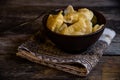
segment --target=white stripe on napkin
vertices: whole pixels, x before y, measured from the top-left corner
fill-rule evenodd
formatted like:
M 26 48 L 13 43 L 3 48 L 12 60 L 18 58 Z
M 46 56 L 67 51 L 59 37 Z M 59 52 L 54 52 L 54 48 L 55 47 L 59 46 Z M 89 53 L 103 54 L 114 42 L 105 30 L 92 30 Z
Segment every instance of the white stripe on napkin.
M 114 30 L 107 28 L 106 27 L 103 33 L 99 39 L 100 40 L 107 42 L 108 46 L 110 44 L 112 40 L 115 36 L 116 34 Z

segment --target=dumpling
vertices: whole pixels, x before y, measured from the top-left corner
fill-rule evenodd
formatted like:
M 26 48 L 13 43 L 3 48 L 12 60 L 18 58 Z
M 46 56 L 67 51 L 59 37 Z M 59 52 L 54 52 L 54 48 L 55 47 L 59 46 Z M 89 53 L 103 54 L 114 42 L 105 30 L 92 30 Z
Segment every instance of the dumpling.
M 78 15 L 76 11 L 75 13 L 71 13 L 64 15 L 64 22 L 67 23 L 74 23 L 78 21 Z
M 69 23 L 73 23 L 77 21 L 78 21 L 78 16 L 77 11 L 75 11 L 73 7 L 70 5 L 64 10 L 64 22 Z
M 95 32 L 102 28 L 104 25 L 103 24 L 101 25 L 96 24 L 93 28 L 93 32 Z
M 64 29 L 66 29 L 68 27 L 67 24 L 63 23 L 61 27 L 57 30 L 55 31 L 58 33 L 62 33 L 60 32 L 64 31 Z
M 64 10 L 64 15 L 68 15 L 67 14 L 76 12 L 73 7 L 74 6 L 70 5 Z
M 61 32 L 61 34 L 68 35 L 72 35 L 70 34 L 74 32 L 74 28 L 72 27 L 65 27 Z
M 86 19 L 80 18 L 79 21 L 68 27 L 73 27 L 74 31 L 76 32 L 80 31 L 79 32 L 87 34 L 92 32 L 92 25 L 90 21 Z
M 91 21 L 86 19 L 85 21 L 86 27 L 86 34 L 92 33 L 92 27 L 93 29 L 92 25 L 92 22 Z
M 56 15 L 54 15 L 50 14 L 47 20 L 47 26 L 50 30 L 54 31 L 60 28 L 63 23 L 64 17 L 63 19 L 62 11 L 61 11 Z
M 74 31 L 85 32 L 85 29 L 84 29 L 86 26 L 85 21 L 82 19 L 77 22 L 69 26 L 69 27 L 73 27 Z
M 85 15 L 88 20 L 92 20 L 93 16 L 94 15 L 92 11 L 86 8 L 81 8 L 83 9 L 78 9 L 78 12 L 84 15 Z

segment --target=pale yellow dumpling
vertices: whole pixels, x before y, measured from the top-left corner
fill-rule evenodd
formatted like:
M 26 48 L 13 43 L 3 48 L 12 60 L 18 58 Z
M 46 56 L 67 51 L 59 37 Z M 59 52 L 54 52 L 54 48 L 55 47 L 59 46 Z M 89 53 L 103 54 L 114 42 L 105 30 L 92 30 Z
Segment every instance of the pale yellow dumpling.
M 78 20 L 79 19 L 83 18 L 81 19 L 87 19 L 87 18 L 83 13 L 77 12 L 78 16 Z
M 70 13 L 65 15 L 64 18 L 64 22 L 69 23 L 74 23 L 78 21 L 78 16 L 79 16 L 76 12 L 74 13 Z
M 64 22 L 69 23 L 73 23 L 77 21 L 78 21 L 78 16 L 77 11 L 75 11 L 73 7 L 70 5 L 64 10 Z
M 90 22 L 88 21 L 90 20 L 82 19 L 83 18 L 79 19 L 79 21 L 65 28 L 61 31 L 62 34 L 69 35 L 81 35 L 88 34 L 92 32 L 92 26 Z
M 62 31 L 68 27 L 67 24 L 63 23 L 59 29 L 55 31 L 58 33 L 62 33 Z
M 74 6 L 70 5 L 64 10 L 64 15 L 68 15 L 67 14 L 76 12 L 73 7 Z
M 93 16 L 94 15 L 92 11 L 86 8 L 80 8 L 82 9 L 78 9 L 78 12 L 86 16 L 87 19 L 92 20 Z
M 74 28 L 72 27 L 68 27 L 64 28 L 61 32 L 61 34 L 68 35 L 72 35 L 70 34 L 74 32 Z
M 85 32 L 85 29 L 86 25 L 84 20 L 82 20 L 84 19 L 80 20 L 77 22 L 69 26 L 69 27 L 73 27 L 74 31 Z
M 88 34 L 92 32 L 92 25 L 90 21 L 86 19 L 80 18 L 79 21 L 68 27 L 73 27 L 74 29 L 74 31 L 78 32 L 78 31 L 82 33 Z
M 105 25 L 100 25 L 96 24 L 93 28 L 93 32 L 95 32 L 103 27 Z
M 86 27 L 86 34 L 92 33 L 92 27 L 93 29 L 92 25 L 92 22 L 90 20 L 86 19 L 85 21 Z
M 47 20 L 47 27 L 51 30 L 53 31 L 59 29 L 63 23 L 64 17 L 63 19 L 62 11 L 61 11 L 56 15 L 54 15 L 50 14 Z

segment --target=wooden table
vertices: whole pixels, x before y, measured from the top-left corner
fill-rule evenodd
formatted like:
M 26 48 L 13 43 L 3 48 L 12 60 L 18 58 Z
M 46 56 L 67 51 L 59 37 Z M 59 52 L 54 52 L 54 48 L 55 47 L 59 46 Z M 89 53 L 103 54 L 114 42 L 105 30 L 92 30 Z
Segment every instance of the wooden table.
M 0 80 L 57 80 L 106 80 L 120 80 L 120 10 L 119 1 L 115 0 L 50 0 L 52 1 L 46 0 L 0 0 Z M 66 5 L 72 4 L 73 6 L 86 7 L 93 9 L 95 9 L 103 13 L 107 20 L 107 27 L 109 27 L 116 31 L 117 35 L 116 36 L 109 47 L 108 48 L 104 53 L 104 55 L 96 66 L 91 72 L 88 76 L 83 78 L 76 76 L 60 71 L 41 65 L 34 63 L 16 56 L 15 54 L 17 51 L 17 47 L 22 43 L 28 39 L 32 34 L 38 31 L 41 20 L 37 20 L 36 24 L 33 19 L 38 17 L 38 16 L 42 15 L 42 13 L 48 10 L 68 6 Z M 29 24 L 27 23 L 20 25 L 22 23 L 27 21 L 31 21 Z

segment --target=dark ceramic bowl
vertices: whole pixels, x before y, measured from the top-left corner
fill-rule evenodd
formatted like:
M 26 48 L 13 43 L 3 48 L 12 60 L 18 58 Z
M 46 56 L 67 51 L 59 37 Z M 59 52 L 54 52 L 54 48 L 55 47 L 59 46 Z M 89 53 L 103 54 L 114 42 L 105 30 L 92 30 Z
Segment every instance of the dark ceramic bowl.
M 100 13 L 98 11 L 92 10 L 94 14 L 97 18 L 97 24 L 104 24 L 104 26 L 99 30 L 93 33 L 92 33 L 85 35 L 76 35 L 78 36 L 74 35 L 76 36 L 72 35 L 73 36 L 69 35 L 64 35 L 54 32 L 47 28 L 46 23 L 47 19 L 49 14 L 45 15 L 43 19 L 43 24 L 46 34 L 51 41 L 59 48 L 65 51 L 70 52 L 75 52 L 75 51 L 77 52 L 86 50 L 88 48 L 96 42 L 99 38 L 103 32 L 105 27 L 106 21 L 105 17 Z M 57 11 L 51 11 L 50 13 L 54 14 L 58 12 L 60 10 L 55 10 Z

